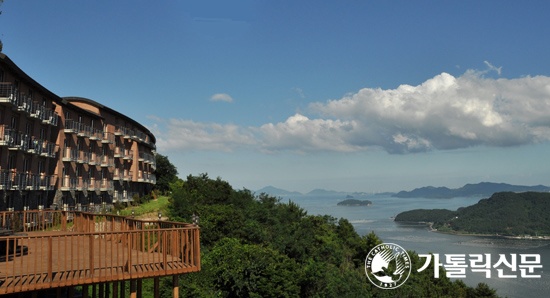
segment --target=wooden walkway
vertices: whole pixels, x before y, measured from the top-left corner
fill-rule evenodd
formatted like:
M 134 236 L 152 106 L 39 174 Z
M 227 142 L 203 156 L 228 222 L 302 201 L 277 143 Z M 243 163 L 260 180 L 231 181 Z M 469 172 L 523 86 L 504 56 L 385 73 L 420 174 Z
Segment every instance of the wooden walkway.
M 28 231 L 24 231 L 26 235 L 5 237 L 0 237 L 0 294 L 14 293 L 45 289 L 165 276 L 181 274 L 200 270 L 199 232 L 198 227 L 185 224 L 168 223 L 163 227 L 159 222 L 153 223 L 112 216 L 98 216 L 82 213 L 74 216 L 65 227 L 65 231 Z

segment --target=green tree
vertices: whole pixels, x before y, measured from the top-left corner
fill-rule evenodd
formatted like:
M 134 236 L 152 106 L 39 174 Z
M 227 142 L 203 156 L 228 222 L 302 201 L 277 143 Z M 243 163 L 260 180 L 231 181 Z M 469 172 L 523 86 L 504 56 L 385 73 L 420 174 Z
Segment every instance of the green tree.
M 159 191 L 166 192 L 170 190 L 170 183 L 174 182 L 177 178 L 178 173 L 177 169 L 169 160 L 167 156 L 156 153 L 156 167 L 155 174 L 157 181 L 154 189 L 158 189 Z

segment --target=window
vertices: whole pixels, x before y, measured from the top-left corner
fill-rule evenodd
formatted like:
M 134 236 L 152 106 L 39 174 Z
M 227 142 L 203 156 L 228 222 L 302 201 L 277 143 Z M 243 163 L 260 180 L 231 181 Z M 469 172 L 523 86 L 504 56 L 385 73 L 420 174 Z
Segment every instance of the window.
M 43 161 L 39 161 L 38 164 L 38 173 L 40 174 L 44 174 L 45 170 L 44 169 L 44 163 Z
M 82 144 L 81 139 L 78 139 L 77 142 L 77 148 L 78 150 L 82 150 Z
M 66 139 L 64 141 L 64 147 L 67 148 L 69 147 L 69 141 L 70 140 Z
M 0 69 L 0 82 L 4 82 L 4 70 L 2 69 Z
M 29 170 L 30 163 L 28 158 L 25 158 L 24 161 L 23 172 L 28 173 L 30 169 Z
M 82 176 L 81 165 L 77 165 L 76 170 L 76 175 L 77 177 L 81 177 Z
M 91 153 L 95 152 L 95 143 L 91 142 L 89 148 L 89 152 Z
M 26 134 L 29 136 L 33 135 L 32 134 L 32 125 L 31 123 L 27 123 L 26 126 Z
M 81 123 L 82 123 L 82 117 L 80 114 L 78 117 L 78 122 Z
M 67 111 L 66 113 L 65 111 L 65 119 L 71 119 L 71 113 Z
M 94 127 L 94 119 L 91 119 L 91 123 L 90 126 L 92 130 Z
M 18 123 L 17 119 L 18 120 L 16 117 L 12 117 L 11 122 L 11 128 L 16 130 L 17 128 L 17 121 Z
M 8 169 L 11 170 L 15 169 L 15 159 L 13 155 L 9 155 L 8 160 Z
M 45 130 L 46 129 L 42 128 L 40 130 L 40 138 L 41 140 L 45 140 L 46 139 L 45 134 Z
M 31 89 L 29 89 L 28 93 L 30 94 L 28 96 L 32 101 L 33 97 L 33 90 Z

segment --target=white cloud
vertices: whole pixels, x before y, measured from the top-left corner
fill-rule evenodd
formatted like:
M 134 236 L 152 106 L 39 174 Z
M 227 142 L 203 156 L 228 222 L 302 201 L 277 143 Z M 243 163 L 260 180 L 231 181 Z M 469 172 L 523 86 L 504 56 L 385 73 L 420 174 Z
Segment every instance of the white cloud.
M 158 146 L 164 149 L 231 151 L 243 147 L 264 152 L 290 151 L 301 154 L 314 151 L 352 152 L 380 148 L 390 153 L 408 153 L 435 150 L 448 150 L 478 146 L 490 146 L 501 147 L 522 145 L 550 141 L 550 77 L 541 76 L 512 79 L 494 79 L 485 77 L 486 71 L 469 71 L 458 78 L 446 73 L 442 73 L 417 86 L 402 85 L 395 89 L 365 88 L 339 99 L 309 104 L 309 111 L 314 117 L 297 114 L 280 123 L 268 123 L 258 127 L 241 128 L 231 124 L 206 124 L 180 120 L 170 120 L 166 125 L 167 132 L 158 135 Z M 486 62 L 490 70 L 500 72 L 502 68 L 497 68 Z
M 214 94 L 210 99 L 210 101 L 218 101 L 233 102 L 233 98 L 230 95 L 222 93 L 218 93 L 220 94 Z
M 162 130 L 155 125 L 155 131 L 163 131 L 155 134 L 157 138 L 157 145 L 161 150 L 172 151 L 193 151 L 197 150 L 231 152 L 235 149 L 256 144 L 256 140 L 253 136 L 237 126 L 232 124 L 223 125 L 215 123 L 199 123 L 189 120 L 183 120 L 169 119 L 171 120 L 163 122 L 166 127 Z

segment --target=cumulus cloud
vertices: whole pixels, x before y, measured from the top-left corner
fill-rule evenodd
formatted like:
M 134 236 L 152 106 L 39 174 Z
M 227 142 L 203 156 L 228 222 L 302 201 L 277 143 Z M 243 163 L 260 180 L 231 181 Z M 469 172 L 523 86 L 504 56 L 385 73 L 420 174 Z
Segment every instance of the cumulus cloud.
M 380 148 L 390 153 L 400 154 L 436 150 L 448 150 L 479 146 L 507 147 L 550 141 L 550 77 L 540 76 L 511 79 L 484 77 L 488 70 L 500 73 L 501 69 L 486 62 L 489 69 L 485 71 L 468 71 L 461 76 L 455 77 L 447 73 L 442 73 L 416 86 L 402 85 L 394 89 L 365 88 L 336 100 L 312 103 L 308 107 L 308 116 L 298 113 L 279 123 L 268 123 L 258 127 L 240 128 L 233 125 L 205 124 L 173 119 L 167 125 L 168 131 L 160 135 L 158 145 L 169 148 L 183 148 L 195 150 L 213 150 L 230 151 L 234 148 L 246 146 L 264 152 L 290 151 L 301 154 L 314 151 L 352 152 Z
M 220 94 L 214 94 L 210 99 L 210 101 L 218 101 L 233 102 L 233 98 L 230 95 L 222 93 L 218 93 Z
M 310 109 L 325 118 L 345 119 L 354 121 L 357 125 L 355 130 L 341 133 L 350 135 L 349 145 L 359 146 L 376 145 L 391 153 L 402 153 L 424 151 L 435 149 L 456 149 L 479 145 L 496 146 L 512 146 L 547 141 L 550 137 L 550 78 L 542 76 L 513 79 L 486 79 L 481 72 L 468 71 L 466 74 L 457 78 L 447 73 L 440 74 L 418 86 L 402 85 L 395 89 L 387 90 L 366 88 L 338 100 L 332 100 L 322 103 L 312 103 Z

